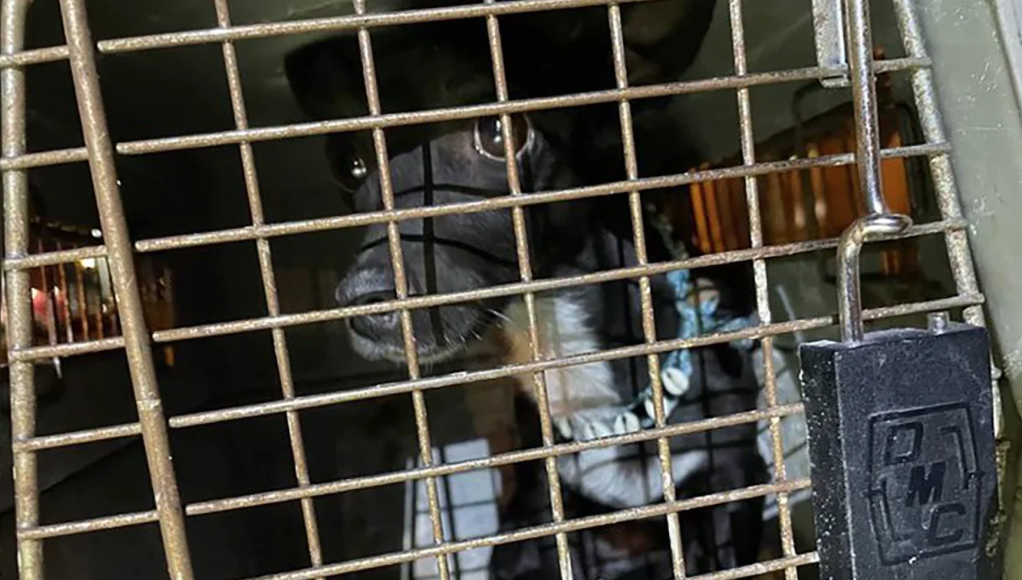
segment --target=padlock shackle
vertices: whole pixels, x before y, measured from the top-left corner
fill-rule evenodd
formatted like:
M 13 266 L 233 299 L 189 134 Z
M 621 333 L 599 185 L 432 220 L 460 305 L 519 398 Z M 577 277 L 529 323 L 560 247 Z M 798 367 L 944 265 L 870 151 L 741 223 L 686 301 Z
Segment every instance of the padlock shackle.
M 910 217 L 891 213 L 883 196 L 880 168 L 880 149 L 873 53 L 868 0 L 844 0 L 849 77 L 852 88 L 856 134 L 856 161 L 860 185 L 868 215 L 853 222 L 842 234 L 838 248 L 838 309 L 841 338 L 843 342 L 860 342 L 864 333 L 863 327 L 859 271 L 859 259 L 863 243 L 871 236 L 888 235 L 900 233 L 913 224 Z
M 859 259 L 862 246 L 868 237 L 897 234 L 911 226 L 913 220 L 906 216 L 895 214 L 874 214 L 858 219 L 844 231 L 840 239 L 838 249 L 838 311 L 842 342 L 858 342 L 862 340 L 864 332 L 862 315 Z
M 877 107 L 877 94 L 874 70 L 873 45 L 868 0 L 844 0 L 849 81 L 851 85 L 856 135 L 856 161 L 860 186 L 868 215 L 886 215 L 890 213 L 883 195 L 880 168 L 880 143 Z

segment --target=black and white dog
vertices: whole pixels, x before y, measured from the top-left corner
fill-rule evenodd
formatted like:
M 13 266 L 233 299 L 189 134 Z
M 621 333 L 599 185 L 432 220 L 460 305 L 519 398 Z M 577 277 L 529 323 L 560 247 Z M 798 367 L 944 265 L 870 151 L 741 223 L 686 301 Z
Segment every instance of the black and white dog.
M 495 88 L 485 22 L 477 18 L 371 32 L 384 114 L 494 102 Z M 385 130 L 391 182 L 397 208 L 415 208 L 488 199 L 509 194 L 500 121 L 496 116 Z M 501 17 L 505 71 L 512 100 L 615 88 L 606 7 Z M 511 210 L 490 210 L 400 222 L 399 228 L 410 294 L 418 295 L 467 291 L 520 281 Z M 617 103 L 511 115 L 517 164 L 525 194 L 625 179 Z M 533 271 L 537 279 L 586 274 L 637 265 L 628 205 L 623 195 L 528 206 L 526 216 Z M 652 410 L 640 396 L 649 381 L 645 357 L 555 369 L 545 373 L 550 409 L 561 439 L 584 440 L 648 427 Z M 634 279 L 544 293 L 535 297 L 541 352 L 548 359 L 643 343 L 639 285 Z M 589 515 L 654 503 L 664 496 L 655 442 L 559 457 L 558 468 L 569 516 Z M 676 81 L 699 49 L 714 8 L 713 0 L 676 0 L 622 5 L 630 83 Z M 425 364 L 440 364 L 498 336 L 508 363 L 529 360 L 528 322 L 522 299 L 492 298 L 412 312 L 418 358 Z M 682 423 L 755 409 L 758 391 L 749 352 L 730 344 L 691 350 L 687 375 L 665 365 L 668 423 Z M 672 438 L 672 476 L 679 499 L 763 483 L 767 472 L 756 448 L 756 425 L 750 424 Z M 368 113 L 357 38 L 351 35 L 310 44 L 288 55 L 286 66 L 291 87 L 305 114 L 315 119 L 339 119 Z M 577 578 L 664 578 L 671 574 L 665 524 L 660 518 L 572 539 L 573 570 Z M 760 544 L 763 500 L 756 499 L 680 515 L 688 573 L 708 572 L 755 562 Z M 371 134 L 330 134 L 326 153 L 335 175 L 356 212 L 382 210 L 381 186 Z M 369 226 L 355 263 L 336 291 L 341 305 L 368 304 L 396 297 L 385 225 Z M 686 153 L 661 102 L 633 103 L 638 158 L 645 175 L 681 171 Z M 553 538 L 499 546 L 490 566 L 495 579 L 558 578 Z M 397 312 L 350 319 L 348 327 L 355 349 L 367 358 L 404 363 L 404 344 Z M 550 522 L 549 493 L 541 466 L 518 466 L 518 488 L 502 518 L 506 531 Z M 688 323 L 679 304 L 678 285 L 663 275 L 651 278 L 657 339 L 677 338 Z M 734 283 L 718 282 L 719 311 L 743 315 L 751 310 Z M 647 221 L 646 238 L 650 262 L 677 257 Z M 522 404 L 520 422 L 536 420 L 535 406 Z M 531 395 L 531 381 L 524 378 L 522 392 Z

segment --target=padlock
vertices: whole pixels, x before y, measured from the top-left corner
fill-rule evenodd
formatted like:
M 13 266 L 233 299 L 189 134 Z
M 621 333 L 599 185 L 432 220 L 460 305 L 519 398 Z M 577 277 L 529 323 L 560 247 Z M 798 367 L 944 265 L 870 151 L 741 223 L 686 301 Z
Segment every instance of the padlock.
M 882 189 L 868 1 L 844 0 L 849 70 L 856 120 L 856 164 L 868 214 L 855 222 L 842 234 L 838 249 L 838 304 L 841 342 L 822 341 L 800 346 L 801 379 L 806 417 L 820 575 L 825 580 L 994 580 L 1000 578 L 999 537 L 992 381 L 987 336 L 983 327 L 950 323 L 945 313 L 930 314 L 928 329 L 890 329 L 864 335 L 859 290 L 859 253 L 868 236 L 898 234 L 911 225 L 911 218 L 890 213 Z
M 896 216 L 872 216 L 859 221 L 842 237 L 839 259 L 841 266 L 839 305 L 842 340 L 813 342 L 800 346 L 801 378 L 808 433 L 817 543 L 821 575 L 824 580 L 934 579 L 991 580 L 1001 577 L 994 521 L 997 513 L 995 449 L 992 384 L 987 333 L 982 327 L 950 322 L 946 313 L 930 314 L 928 329 L 892 329 L 863 334 L 857 276 L 859 248 L 869 230 L 889 233 L 898 228 Z
M 822 578 L 856 580 L 953 578 L 957 580 L 1000 578 L 994 552 L 997 538 L 988 538 L 997 509 L 994 430 L 988 344 L 985 330 L 976 326 L 946 322 L 946 315 L 931 316 L 930 328 L 886 330 L 865 335 L 859 343 L 819 342 L 802 346 L 800 354 L 812 476 L 817 542 Z

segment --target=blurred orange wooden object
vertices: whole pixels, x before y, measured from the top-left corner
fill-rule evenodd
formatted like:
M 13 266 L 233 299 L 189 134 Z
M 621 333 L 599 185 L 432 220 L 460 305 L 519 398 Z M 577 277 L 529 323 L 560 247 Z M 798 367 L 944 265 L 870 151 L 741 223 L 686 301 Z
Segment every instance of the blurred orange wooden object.
M 755 177 L 757 183 L 764 245 L 778 245 L 839 237 L 845 228 L 867 212 L 854 163 L 846 165 L 782 171 Z M 693 183 L 688 196 L 674 196 L 663 209 L 674 229 L 697 254 L 710 254 L 751 248 L 750 225 L 744 177 Z M 852 104 L 847 103 L 803 122 L 801 126 L 776 135 L 756 145 L 756 163 L 855 153 L 855 130 Z M 913 198 L 918 199 L 913 174 L 919 161 L 911 158 L 883 159 L 881 166 L 884 194 L 891 211 L 913 216 Z M 910 111 L 894 105 L 887 84 L 879 86 L 880 100 L 879 119 L 881 147 L 894 148 L 912 144 L 913 115 Z M 883 246 L 881 268 L 883 275 L 915 274 L 918 270 L 918 257 L 911 239 Z M 741 155 L 736 155 L 718 162 L 701 164 L 697 170 L 743 166 Z

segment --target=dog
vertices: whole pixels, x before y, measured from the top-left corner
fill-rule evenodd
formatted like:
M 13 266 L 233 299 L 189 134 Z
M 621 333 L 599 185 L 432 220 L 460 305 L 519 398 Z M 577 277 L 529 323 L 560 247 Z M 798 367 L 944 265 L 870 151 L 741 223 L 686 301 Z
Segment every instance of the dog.
M 486 27 L 480 18 L 371 31 L 379 97 L 385 114 L 494 102 L 496 93 Z M 385 129 L 385 137 L 394 207 L 407 210 L 510 195 L 500 116 Z M 505 73 L 511 99 L 525 99 L 615 88 L 606 6 L 500 17 Z M 398 228 L 410 296 L 477 290 L 521 281 L 512 211 L 488 210 L 400 222 Z M 508 121 L 523 195 L 625 179 L 617 102 L 602 105 L 511 114 Z M 528 206 L 524 212 L 533 278 L 550 280 L 639 265 L 627 199 L 616 195 Z M 647 427 L 653 414 L 650 403 L 635 402 L 649 381 L 645 357 L 575 365 L 542 373 L 558 440 L 586 440 Z M 540 355 L 550 359 L 645 343 L 639 281 L 625 280 L 536 294 L 534 304 Z M 476 349 L 496 349 L 505 364 L 531 361 L 528 309 L 521 297 L 498 297 L 411 311 L 417 358 L 425 366 L 442 365 Z M 664 497 L 655 441 L 558 457 L 557 464 L 567 516 L 578 517 L 653 504 Z M 705 0 L 624 4 L 620 9 L 627 46 L 626 59 L 631 83 L 675 81 L 694 59 L 710 22 L 714 2 Z M 318 121 L 368 115 L 359 45 L 355 35 L 343 35 L 305 45 L 287 54 L 285 68 L 292 91 L 304 114 Z M 748 349 L 726 344 L 694 349 L 683 356 L 694 372 L 681 383 L 665 373 L 669 425 L 754 410 L 759 390 Z M 752 423 L 670 439 L 673 482 L 678 499 L 765 483 L 766 467 L 755 446 L 756 426 Z M 672 574 L 668 535 L 662 517 L 570 536 L 573 578 L 663 578 Z M 762 498 L 681 514 L 684 554 L 689 575 L 755 563 L 762 536 Z M 355 213 L 383 210 L 381 183 L 372 134 L 329 134 L 325 154 L 342 192 Z M 352 267 L 337 288 L 336 299 L 344 307 L 394 300 L 396 292 L 386 224 L 369 225 Z M 689 154 L 660 100 L 632 103 L 636 149 L 644 174 L 675 173 Z M 513 467 L 516 486 L 502 510 L 502 532 L 551 522 L 550 497 L 543 466 L 529 463 Z M 498 546 L 490 562 L 491 576 L 503 580 L 559 577 L 553 537 Z M 366 359 L 405 363 L 401 315 L 386 313 L 347 319 L 346 326 L 354 349 Z M 676 338 L 686 325 L 675 278 L 658 274 L 649 278 L 657 340 Z M 524 446 L 542 445 L 532 377 L 522 377 L 514 412 Z M 742 286 L 723 270 L 712 275 L 719 311 L 744 316 L 752 310 Z M 644 215 L 647 258 L 652 262 L 674 259 L 677 253 Z

